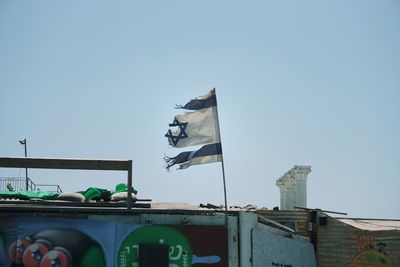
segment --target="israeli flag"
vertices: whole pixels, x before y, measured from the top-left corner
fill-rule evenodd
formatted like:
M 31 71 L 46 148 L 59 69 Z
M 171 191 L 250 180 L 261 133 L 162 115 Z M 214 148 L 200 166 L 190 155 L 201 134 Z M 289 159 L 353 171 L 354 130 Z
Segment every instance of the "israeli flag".
M 180 148 L 198 145 L 207 144 L 220 143 L 220 136 L 218 124 L 217 109 L 215 90 L 211 90 L 207 95 L 199 97 L 190 101 L 186 104 L 182 106 L 177 106 L 177 108 L 188 110 L 192 112 L 185 112 L 184 114 L 175 116 L 173 123 L 169 124 L 170 127 L 175 127 L 173 130 L 169 129 L 165 135 L 168 139 L 169 144 L 173 147 Z
M 165 157 L 164 159 L 166 162 L 166 168 L 169 170 L 173 165 L 179 164 L 179 167 L 176 169 L 185 169 L 193 165 L 197 165 L 202 164 L 218 162 L 222 160 L 222 150 L 221 143 L 211 144 L 205 145 L 198 150 L 192 151 L 183 152 L 179 154 L 175 157 L 169 158 L 171 157 Z

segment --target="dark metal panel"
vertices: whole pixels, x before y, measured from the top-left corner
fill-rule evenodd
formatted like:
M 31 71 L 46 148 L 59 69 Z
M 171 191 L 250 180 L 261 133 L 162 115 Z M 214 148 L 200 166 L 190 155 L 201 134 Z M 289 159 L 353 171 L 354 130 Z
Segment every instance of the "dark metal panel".
M 140 244 L 139 247 L 139 266 L 142 267 L 168 267 L 169 265 L 169 246 L 165 244 Z

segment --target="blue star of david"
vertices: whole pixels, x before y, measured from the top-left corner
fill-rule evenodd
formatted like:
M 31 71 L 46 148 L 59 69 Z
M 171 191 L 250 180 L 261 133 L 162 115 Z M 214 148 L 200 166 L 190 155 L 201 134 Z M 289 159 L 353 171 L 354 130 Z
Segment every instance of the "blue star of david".
M 175 126 L 179 127 L 179 133 L 178 135 L 174 135 L 170 129 L 168 131 L 165 135 L 173 144 L 175 147 L 181 138 L 182 139 L 189 137 L 185 131 L 186 128 L 188 124 L 187 122 L 181 122 L 174 118 L 174 120 L 172 124 L 169 124 L 170 127 L 175 127 Z

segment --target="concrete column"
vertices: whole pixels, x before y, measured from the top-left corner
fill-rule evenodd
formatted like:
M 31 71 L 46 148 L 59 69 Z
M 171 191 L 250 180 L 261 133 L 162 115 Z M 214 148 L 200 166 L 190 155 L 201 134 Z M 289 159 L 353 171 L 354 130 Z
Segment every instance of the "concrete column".
M 293 210 L 296 208 L 294 208 L 296 204 L 296 181 L 292 175 L 290 174 L 292 173 L 287 173 L 286 176 L 287 176 L 288 186 L 288 199 L 287 210 Z
M 311 171 L 311 167 L 309 166 L 300 166 L 296 165 L 292 170 L 293 176 L 295 177 L 296 183 L 296 194 L 295 198 L 296 198 L 295 202 L 295 206 L 307 208 L 307 181 L 308 175 Z
M 282 210 L 287 209 L 288 203 L 287 199 L 288 197 L 288 183 L 280 179 L 279 178 L 276 182 L 276 185 L 279 187 L 280 191 L 280 209 Z
M 294 210 L 296 206 L 299 207 L 307 207 L 307 177 L 311 170 L 311 166 L 302 166 L 296 165 L 288 171 L 281 177 L 276 181 L 276 184 L 280 189 L 281 196 L 280 201 L 280 210 Z

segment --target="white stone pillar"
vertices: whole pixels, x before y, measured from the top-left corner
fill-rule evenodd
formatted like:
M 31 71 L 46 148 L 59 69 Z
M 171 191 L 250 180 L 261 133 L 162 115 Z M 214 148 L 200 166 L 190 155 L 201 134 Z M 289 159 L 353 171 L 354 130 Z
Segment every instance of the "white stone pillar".
M 300 207 L 307 208 L 307 181 L 308 175 L 311 171 L 311 167 L 309 166 L 300 166 L 296 165 L 292 170 L 293 176 L 295 177 L 296 183 L 296 196 L 295 206 Z
M 281 197 L 280 198 L 280 210 L 293 210 L 297 207 L 307 207 L 307 177 L 311 170 L 311 166 L 302 166 L 296 165 L 288 171 L 281 177 L 276 181 L 276 185 L 280 188 Z
M 296 208 L 294 208 L 296 204 L 296 181 L 295 179 L 289 171 L 286 175 L 288 183 L 288 199 L 287 210 L 293 210 Z
M 288 183 L 285 181 L 281 179 L 279 179 L 276 181 L 276 185 L 279 187 L 280 191 L 280 209 L 282 210 L 287 209 L 288 201 L 287 202 L 288 194 Z

